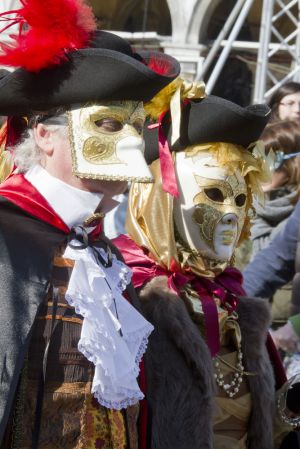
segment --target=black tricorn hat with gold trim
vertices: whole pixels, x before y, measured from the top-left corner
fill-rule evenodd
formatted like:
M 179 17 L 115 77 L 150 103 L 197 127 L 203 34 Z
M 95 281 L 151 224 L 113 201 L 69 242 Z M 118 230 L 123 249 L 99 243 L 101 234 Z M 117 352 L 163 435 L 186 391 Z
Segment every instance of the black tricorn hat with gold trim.
M 203 143 L 216 142 L 225 142 L 240 145 L 246 148 L 251 144 L 258 140 L 270 117 L 270 108 L 266 105 L 262 104 L 252 105 L 245 108 L 220 97 L 210 95 L 199 100 L 192 100 L 182 104 L 179 139 L 171 145 L 172 127 L 172 123 L 171 116 L 169 112 L 163 117 L 161 124 L 163 132 L 168 141 L 169 147 L 171 151 L 181 151 L 189 146 Z M 144 136 L 146 144 L 146 151 L 145 155 L 146 159 L 149 164 L 159 157 L 158 150 L 158 132 L 156 128 L 149 129 L 146 125 L 144 132 Z
M 107 100 L 126 100 L 147 101 L 179 75 L 180 65 L 175 59 L 160 52 L 143 52 L 136 54 L 125 40 L 109 32 L 95 31 L 94 19 L 89 7 L 81 0 L 48 0 L 44 2 L 37 0 L 22 0 L 23 7 L 17 13 L 17 17 L 22 19 L 22 23 L 27 21 L 28 29 L 15 38 L 15 44 L 9 46 L 1 45 L 0 64 L 13 66 L 18 68 L 0 79 L 0 115 L 26 115 L 38 112 L 45 112 L 55 108 L 76 104 Z

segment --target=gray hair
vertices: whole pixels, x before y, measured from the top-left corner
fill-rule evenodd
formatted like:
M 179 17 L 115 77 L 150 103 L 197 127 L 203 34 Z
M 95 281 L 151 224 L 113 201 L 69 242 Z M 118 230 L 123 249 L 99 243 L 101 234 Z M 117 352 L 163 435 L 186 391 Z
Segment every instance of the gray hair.
M 12 149 L 14 156 L 14 162 L 18 170 L 18 172 L 22 173 L 28 171 L 32 167 L 41 161 L 42 153 L 40 148 L 37 144 L 34 137 L 33 129 L 28 129 L 24 138 L 16 147 Z M 68 132 L 68 128 L 65 116 L 59 116 L 55 117 L 52 117 L 42 122 L 46 130 L 65 136 Z

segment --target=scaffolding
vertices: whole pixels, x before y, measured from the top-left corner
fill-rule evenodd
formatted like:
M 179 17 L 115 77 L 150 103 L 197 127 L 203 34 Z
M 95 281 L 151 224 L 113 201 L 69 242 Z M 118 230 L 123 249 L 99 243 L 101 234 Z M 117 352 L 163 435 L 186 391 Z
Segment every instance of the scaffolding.
M 254 102 L 261 102 L 267 99 L 283 84 L 290 80 L 300 81 L 300 19 L 299 14 L 300 8 L 300 4 L 299 0 L 283 1 L 285 0 L 264 0 L 263 4 L 260 33 L 260 44 L 258 52 L 254 94 Z M 270 64 L 275 55 L 283 51 L 290 57 L 290 66 L 287 74 L 279 79 L 277 74 Z M 278 24 L 281 19 L 289 20 L 291 27 L 291 31 L 286 37 L 280 33 Z M 271 49 L 270 44 L 274 39 L 276 42 Z
M 237 0 L 221 31 L 211 47 L 206 57 L 203 65 L 196 79 L 202 79 L 208 71 L 215 57 L 219 55 L 218 60 L 211 73 L 206 85 L 207 92 L 211 93 L 229 55 L 233 48 L 242 48 L 245 50 L 252 50 L 257 49 L 258 52 L 257 57 L 254 90 L 254 102 L 263 102 L 267 100 L 269 96 L 283 84 L 289 80 L 300 81 L 300 19 L 299 15 L 300 7 L 300 0 L 263 0 L 261 17 L 259 42 L 240 42 L 236 40 L 239 33 L 246 20 L 251 7 L 252 7 L 254 0 Z M 284 69 L 273 62 L 278 54 L 284 54 L 288 57 L 289 62 L 289 66 Z M 289 21 L 289 26 L 290 32 L 284 37 L 280 31 L 279 25 L 283 19 Z

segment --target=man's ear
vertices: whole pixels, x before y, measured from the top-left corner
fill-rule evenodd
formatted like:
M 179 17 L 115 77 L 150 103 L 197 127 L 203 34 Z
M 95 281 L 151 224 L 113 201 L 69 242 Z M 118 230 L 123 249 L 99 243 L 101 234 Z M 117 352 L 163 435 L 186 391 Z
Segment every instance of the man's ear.
M 37 145 L 45 155 L 46 156 L 50 156 L 52 155 L 54 150 L 53 133 L 46 128 L 42 123 L 39 123 L 33 130 L 34 138 Z

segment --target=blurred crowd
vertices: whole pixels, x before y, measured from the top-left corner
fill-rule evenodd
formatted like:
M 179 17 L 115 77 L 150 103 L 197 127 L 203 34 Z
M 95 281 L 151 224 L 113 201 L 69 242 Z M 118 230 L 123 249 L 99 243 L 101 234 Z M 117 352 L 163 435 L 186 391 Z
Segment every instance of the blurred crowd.
M 275 157 L 274 169 L 271 184 L 264 186 L 265 196 L 265 205 L 256 205 L 256 211 L 251 234 L 251 246 L 248 253 L 251 260 L 244 270 L 244 280 L 247 293 L 254 296 L 260 296 L 268 298 L 272 307 L 273 329 L 272 335 L 277 347 L 286 355 L 285 362 L 290 376 L 300 370 L 300 365 L 296 362 L 300 359 L 298 355 L 300 336 L 300 299 L 297 282 L 299 266 L 297 262 L 298 222 L 297 218 L 300 212 L 299 197 L 300 153 L 300 83 L 290 82 L 285 84 L 274 93 L 269 102 L 272 112 L 270 123 L 265 129 L 261 137 L 266 147 L 267 152 L 273 150 Z M 292 246 L 287 244 L 292 239 Z M 291 235 L 291 224 L 294 224 Z M 253 282 L 255 272 L 255 282 Z

